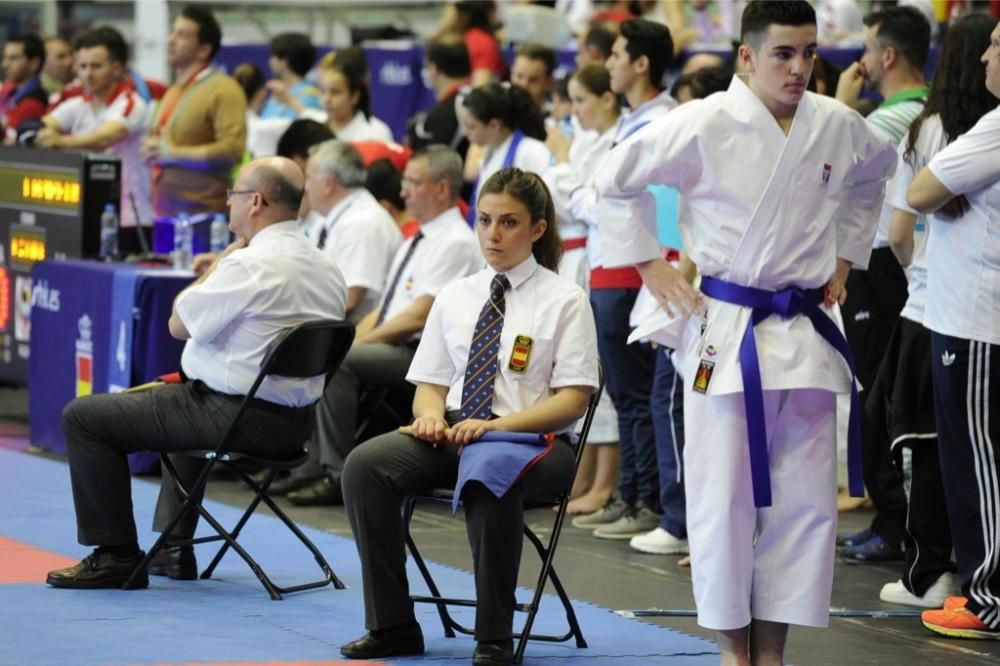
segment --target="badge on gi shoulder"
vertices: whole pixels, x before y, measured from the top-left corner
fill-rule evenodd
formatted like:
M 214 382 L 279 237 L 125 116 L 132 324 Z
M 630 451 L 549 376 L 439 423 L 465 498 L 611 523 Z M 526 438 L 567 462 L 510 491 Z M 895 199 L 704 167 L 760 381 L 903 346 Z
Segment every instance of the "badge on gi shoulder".
M 693 390 L 702 394 L 706 394 L 708 389 L 711 378 L 714 371 L 715 362 L 702 359 L 695 376 Z
M 508 367 L 511 371 L 522 374 L 526 371 L 529 363 L 531 350 L 533 345 L 533 339 L 525 335 L 517 335 L 515 339 L 511 356 Z

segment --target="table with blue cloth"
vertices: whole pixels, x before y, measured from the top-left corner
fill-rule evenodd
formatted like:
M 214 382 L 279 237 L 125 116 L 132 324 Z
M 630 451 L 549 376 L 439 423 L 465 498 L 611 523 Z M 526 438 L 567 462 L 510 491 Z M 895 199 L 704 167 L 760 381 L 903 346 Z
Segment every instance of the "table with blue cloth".
M 29 375 L 29 415 L 32 444 L 48 450 L 60 452 L 67 450 L 61 426 L 61 413 L 65 405 L 78 396 L 121 390 L 150 381 L 161 375 L 179 370 L 183 343 L 170 335 L 168 325 L 174 297 L 194 279 L 190 272 L 126 264 L 64 260 L 41 262 L 33 268 L 32 280 L 45 296 L 34 303 L 31 312 Z M 138 474 L 158 468 L 158 454 L 140 452 L 129 456 L 130 468 Z

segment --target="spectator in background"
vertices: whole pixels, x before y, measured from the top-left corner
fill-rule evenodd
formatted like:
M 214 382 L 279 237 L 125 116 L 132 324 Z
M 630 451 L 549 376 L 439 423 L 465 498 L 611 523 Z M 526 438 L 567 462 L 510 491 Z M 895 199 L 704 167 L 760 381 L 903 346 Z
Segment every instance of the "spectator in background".
M 127 48 L 124 38 L 116 29 L 105 26 L 89 30 L 80 35 L 74 44 L 78 71 L 85 93 L 64 101 L 41 119 L 45 127 L 36 134 L 35 145 L 60 150 L 81 150 L 111 152 L 121 157 L 121 180 L 120 219 L 123 227 L 152 222 L 149 171 L 139 154 L 140 143 L 148 126 L 147 104 L 128 84 L 127 69 Z
M 528 43 L 522 45 L 517 49 L 511 69 L 511 83 L 519 86 L 528 91 L 537 107 L 546 115 L 548 114 L 548 97 L 555 83 L 554 73 L 557 65 L 555 51 L 542 45 Z
M 611 52 L 616 36 L 615 32 L 600 24 L 594 23 L 581 37 L 578 44 L 578 49 L 575 59 L 576 67 L 580 69 L 590 62 L 604 63 Z
M 271 94 L 259 114 L 261 118 L 278 118 L 295 119 L 306 109 L 321 109 L 320 92 L 316 85 L 306 79 L 316 57 L 316 50 L 308 36 L 300 33 L 282 33 L 273 38 L 270 43 L 269 67 L 273 78 L 266 85 Z
M 44 39 L 45 61 L 40 77 L 42 86 L 49 96 L 58 93 L 75 78 L 73 50 L 69 41 L 61 37 L 55 36 Z
M 383 121 L 372 115 L 370 107 L 370 91 L 363 72 L 351 63 L 339 57 L 328 67 L 321 69 L 318 75 L 323 106 L 327 114 L 327 124 L 339 140 L 346 141 L 359 141 L 372 140 L 390 142 L 394 139 L 391 130 Z
M 352 321 L 358 321 L 375 308 L 382 294 L 390 263 L 402 239 L 395 221 L 364 188 L 367 173 L 361 156 L 351 144 L 333 139 L 313 147 L 306 168 L 306 193 L 310 207 L 325 216 L 323 223 L 312 230 L 310 239 L 314 245 L 325 251 L 343 272 L 348 287 L 347 314 Z
M 471 82 L 475 86 L 506 78 L 506 68 L 495 33 L 497 6 L 495 0 L 460 0 L 444 6 L 437 35 L 452 33 L 461 35 L 467 47 L 472 71 Z
M 702 99 L 713 93 L 726 90 L 732 79 L 733 73 L 729 67 L 723 65 L 699 69 L 689 73 L 683 74 L 676 79 L 671 88 L 670 94 L 680 105 L 694 99 Z
M 445 35 L 434 39 L 427 45 L 425 70 L 429 85 L 433 90 L 438 103 L 425 114 L 416 116 L 409 126 L 409 143 L 412 148 L 419 149 L 434 144 L 446 145 L 457 151 L 464 159 L 469 145 L 461 129 L 456 112 L 461 88 L 469 82 L 471 71 L 468 48 L 458 35 Z
M 47 95 L 38 76 L 45 62 L 45 48 L 40 38 L 36 34 L 25 33 L 9 38 L 4 45 L 2 63 L 5 79 L 0 91 L 0 126 L 4 133 L 4 143 L 12 144 L 17 141 L 19 128 L 26 120 L 39 119 L 45 114 L 47 107 Z
M 299 119 L 292 122 L 278 140 L 276 151 L 278 156 L 285 157 L 293 160 L 304 172 L 308 161 L 311 148 L 335 137 L 329 127 L 322 123 L 311 119 Z
M 404 239 L 412 238 L 419 230 L 419 222 L 406 212 L 406 205 L 401 193 L 402 181 L 402 174 L 387 157 L 373 161 L 368 167 L 365 187 L 385 210 L 393 217 L 399 227 Z
M 211 63 L 221 44 L 221 28 L 211 13 L 199 7 L 188 6 L 175 21 L 168 40 L 167 59 L 175 74 L 175 84 L 169 88 L 155 114 L 150 135 L 142 145 L 141 154 L 152 167 L 152 196 L 155 215 L 172 216 L 181 213 L 226 212 L 226 190 L 231 182 L 231 169 L 243 158 L 246 142 L 246 97 L 235 80 L 212 67 Z

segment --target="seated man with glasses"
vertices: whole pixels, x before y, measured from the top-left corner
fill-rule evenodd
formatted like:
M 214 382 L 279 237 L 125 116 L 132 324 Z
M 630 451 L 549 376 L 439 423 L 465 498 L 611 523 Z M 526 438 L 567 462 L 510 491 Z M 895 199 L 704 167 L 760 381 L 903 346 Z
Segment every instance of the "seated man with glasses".
M 378 306 L 358 323 L 354 345 L 328 386 L 316 410 L 316 425 L 309 448 L 314 459 L 294 472 L 284 486 L 289 491 L 288 500 L 299 505 L 332 505 L 341 503 L 340 478 L 346 456 L 355 447 L 359 396 L 365 390 L 380 395 L 387 389 L 409 388 L 405 378 L 426 320 L 437 293 L 447 284 L 477 271 L 483 263 L 474 234 L 465 222 L 456 204 L 462 182 L 462 160 L 456 152 L 442 145 L 433 145 L 416 152 L 406 165 L 400 190 L 408 213 L 420 222 L 420 231 L 399 247 L 389 269 L 387 283 Z M 379 422 L 387 430 L 402 424 Z
M 172 336 L 186 341 L 181 363 L 184 383 L 164 384 L 143 392 L 94 395 L 76 399 L 64 409 L 63 419 L 80 543 L 97 549 L 75 566 L 48 573 L 47 584 L 66 588 L 120 588 L 142 560 L 133 513 L 127 454 L 139 450 L 166 452 L 217 447 L 257 374 L 265 351 L 281 332 L 305 321 L 345 318 L 346 287 L 339 269 L 298 230 L 295 219 L 303 194 L 303 174 L 295 163 L 282 157 L 252 161 L 239 173 L 235 188 L 227 191 L 231 228 L 237 239 L 175 300 L 169 325 Z M 273 459 L 296 457 L 310 430 L 308 406 L 321 396 L 325 379 L 266 378 L 241 420 L 231 450 Z M 195 579 L 198 571 L 191 546 L 160 550 L 148 572 L 176 579 Z M 184 502 L 169 476 L 164 474 L 153 529 L 164 529 Z M 179 455 L 174 462 L 182 481 L 189 487 L 205 463 Z M 193 536 L 199 514 L 191 510 L 172 532 L 179 539 Z M 141 588 L 149 584 L 145 572 L 136 579 Z

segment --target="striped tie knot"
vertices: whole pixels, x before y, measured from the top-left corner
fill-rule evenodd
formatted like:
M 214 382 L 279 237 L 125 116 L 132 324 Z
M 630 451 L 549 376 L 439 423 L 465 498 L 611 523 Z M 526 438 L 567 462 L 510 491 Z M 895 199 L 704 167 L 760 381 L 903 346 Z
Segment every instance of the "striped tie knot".
M 470 347 L 463 387 L 460 419 L 487 419 L 491 416 L 495 380 L 498 368 L 498 360 L 500 341 L 505 313 L 505 291 L 511 287 L 508 278 L 502 274 L 496 274 L 491 281 L 489 299 L 484 305 L 477 321 Z

